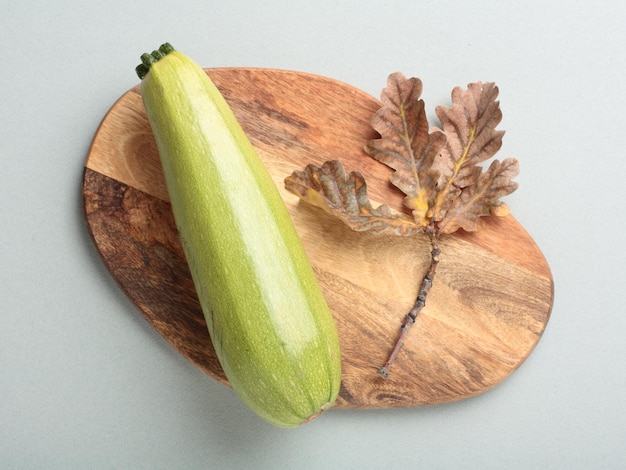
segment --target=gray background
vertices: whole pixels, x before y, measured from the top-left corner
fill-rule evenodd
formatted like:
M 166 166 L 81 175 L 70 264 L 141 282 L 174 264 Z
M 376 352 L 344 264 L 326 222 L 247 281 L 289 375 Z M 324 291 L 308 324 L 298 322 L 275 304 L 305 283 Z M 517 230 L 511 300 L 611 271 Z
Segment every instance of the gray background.
M 363 1 L 208 1 L 4 2 L 0 8 L 0 218 L 2 226 L 0 252 L 0 469 L 321 468 L 327 469 L 438 468 L 620 468 L 626 461 L 624 262 L 625 147 L 626 3 L 618 1 L 541 2 Z M 498 83 L 506 133 L 501 156 L 515 156 L 521 161 L 520 189 L 507 200 L 513 212 L 535 239 L 551 265 L 557 291 L 551 320 L 539 345 L 521 368 L 500 386 L 475 398 L 447 405 L 398 410 L 332 411 L 299 429 L 283 430 L 267 425 L 245 408 L 232 392 L 195 369 L 154 332 L 109 276 L 88 237 L 82 212 L 80 188 L 84 160 L 99 122 L 116 99 L 139 81 L 133 72 L 141 53 L 168 41 L 206 67 L 233 66 L 272 67 L 310 72 L 342 80 L 377 96 L 389 73 L 397 70 L 424 79 L 426 104 L 432 118 L 435 104 L 448 104 L 451 88 L 478 80 Z

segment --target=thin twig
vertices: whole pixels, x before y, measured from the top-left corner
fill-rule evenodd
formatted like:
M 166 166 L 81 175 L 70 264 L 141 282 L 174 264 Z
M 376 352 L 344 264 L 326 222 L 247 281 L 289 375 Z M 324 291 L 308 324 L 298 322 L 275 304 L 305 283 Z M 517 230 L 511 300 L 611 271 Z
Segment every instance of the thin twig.
M 401 326 L 400 334 L 388 359 L 385 364 L 378 372 L 383 378 L 387 378 L 393 363 L 403 344 L 406 336 L 409 330 L 413 325 L 418 315 L 424 307 L 426 303 L 426 299 L 433 282 L 439 260 L 440 251 L 438 243 L 438 234 L 435 233 L 431 226 L 427 232 L 430 238 L 431 244 L 431 261 L 428 269 L 421 282 L 416 301 L 411 309 L 407 314 Z

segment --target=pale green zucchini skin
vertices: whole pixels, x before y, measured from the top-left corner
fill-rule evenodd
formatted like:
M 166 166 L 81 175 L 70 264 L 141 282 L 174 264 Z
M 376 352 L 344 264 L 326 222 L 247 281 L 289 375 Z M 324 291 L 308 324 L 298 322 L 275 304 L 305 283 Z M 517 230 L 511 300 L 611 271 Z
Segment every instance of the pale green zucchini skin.
M 178 230 L 215 350 L 232 388 L 251 409 L 272 424 L 282 427 L 294 427 L 315 417 L 336 402 L 341 380 L 340 351 L 336 327 L 300 239 L 276 186 L 222 95 L 204 71 L 192 60 L 166 44 L 150 55 L 144 54 L 137 72 L 142 79 L 141 94 L 157 145 Z

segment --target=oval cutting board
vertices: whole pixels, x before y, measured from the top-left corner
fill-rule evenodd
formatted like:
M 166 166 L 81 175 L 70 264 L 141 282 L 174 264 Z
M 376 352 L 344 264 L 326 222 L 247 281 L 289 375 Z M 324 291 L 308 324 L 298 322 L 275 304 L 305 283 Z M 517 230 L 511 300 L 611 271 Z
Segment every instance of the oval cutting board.
M 553 301 L 553 283 L 548 263 L 529 235 L 512 216 L 490 219 L 482 231 L 472 234 L 462 233 L 442 238 L 441 262 L 424 310 L 411 330 L 388 379 L 381 378 L 376 372 L 384 363 L 398 335 L 401 322 L 415 300 L 418 286 L 429 261 L 428 240 L 419 236 L 409 238 L 356 233 L 316 208 L 306 205 L 284 189 L 283 178 L 310 163 L 322 164 L 325 160 L 340 159 L 348 171 L 358 169 L 366 176 L 370 197 L 402 211 L 402 195 L 387 182 L 391 170 L 363 154 L 365 140 L 375 137 L 368 120 L 380 105 L 376 99 L 348 85 L 319 76 L 281 70 L 227 68 L 206 70 L 225 96 L 281 191 L 311 260 L 338 327 L 342 351 L 343 382 L 337 408 L 372 408 L 414 406 L 454 401 L 484 392 L 504 380 L 529 356 L 546 327 Z M 157 151 L 139 94 L 138 86 L 125 93 L 106 115 L 95 136 L 86 163 L 83 185 L 84 208 L 91 236 L 107 268 L 148 321 L 176 350 L 213 378 L 227 385 L 210 340 L 173 221 Z

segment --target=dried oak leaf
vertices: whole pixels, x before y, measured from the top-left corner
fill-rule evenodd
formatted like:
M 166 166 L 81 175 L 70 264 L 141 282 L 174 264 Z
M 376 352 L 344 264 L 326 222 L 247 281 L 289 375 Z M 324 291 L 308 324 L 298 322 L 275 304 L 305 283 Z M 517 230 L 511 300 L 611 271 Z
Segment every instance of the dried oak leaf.
M 320 167 L 310 163 L 303 171 L 295 171 L 285 179 L 285 188 L 305 201 L 320 208 L 340 219 L 355 231 L 371 231 L 377 233 L 387 232 L 397 235 L 411 235 L 420 229 L 411 218 L 403 214 L 395 213 L 386 205 L 373 207 L 368 197 L 366 184 L 362 175 L 358 172 L 350 172 L 347 176 L 341 162 L 335 160 L 326 162 Z
M 472 175 L 470 179 L 475 182 L 463 188 L 460 192 L 459 196 L 454 199 L 451 206 L 438 226 L 441 233 L 451 233 L 461 228 L 467 231 L 478 231 L 484 223 L 481 217 L 491 215 L 496 215 L 500 216 L 508 214 L 508 206 L 498 199 L 516 190 L 519 184 L 511 180 L 519 173 L 519 165 L 517 159 L 509 158 L 501 162 L 495 159 L 484 173 L 479 166 L 472 167 L 471 171 Z
M 495 129 L 502 119 L 502 113 L 497 98 L 499 91 L 495 83 L 487 83 L 477 82 L 469 84 L 467 90 L 457 87 L 452 92 L 452 107 L 436 106 L 436 113 L 442 125 L 442 130 L 446 136 L 446 144 L 437 158 L 436 166 L 443 176 L 449 179 L 453 179 L 456 186 L 463 187 L 470 182 L 464 179 L 473 172 L 472 167 L 494 156 L 502 146 L 503 131 Z
M 370 156 L 395 170 L 389 180 L 405 194 L 404 204 L 413 211 L 413 217 L 418 225 L 424 227 L 428 225 L 432 217 L 432 211 L 440 173 L 433 166 L 435 159 L 445 145 L 446 135 L 438 129 L 431 133 L 424 108 L 424 102 L 420 98 L 422 90 L 422 82 L 416 78 L 407 79 L 403 74 L 396 72 L 388 77 L 387 85 L 381 93 L 382 106 L 372 118 L 371 123 L 374 129 L 380 134 L 380 138 L 371 140 L 365 145 L 365 150 Z
M 477 82 L 469 84 L 466 90 L 456 86 L 452 93 L 452 107 L 437 106 L 436 111 L 447 139 L 445 146 L 437 157 L 434 164 L 441 176 L 439 188 L 434 210 L 434 219 L 439 225 L 444 233 L 450 233 L 461 227 L 470 231 L 478 230 L 482 224 L 468 222 L 474 218 L 486 215 L 505 215 L 508 211 L 505 204 L 498 202 L 497 198 L 513 192 L 518 185 L 507 185 L 508 192 L 497 190 L 502 178 L 494 180 L 493 194 L 499 194 L 494 201 L 492 197 L 484 200 L 487 206 L 480 208 L 476 206 L 480 199 L 476 200 L 474 194 L 488 194 L 489 175 L 496 170 L 492 167 L 484 175 L 479 164 L 494 156 L 501 149 L 504 132 L 496 129 L 502 118 L 502 113 L 497 100 L 498 90 L 494 83 Z M 507 175 L 512 179 L 519 170 L 519 166 L 513 158 L 507 161 Z M 466 208 L 468 212 L 465 222 L 460 224 L 462 208 Z M 467 206 L 467 201 L 474 202 Z

